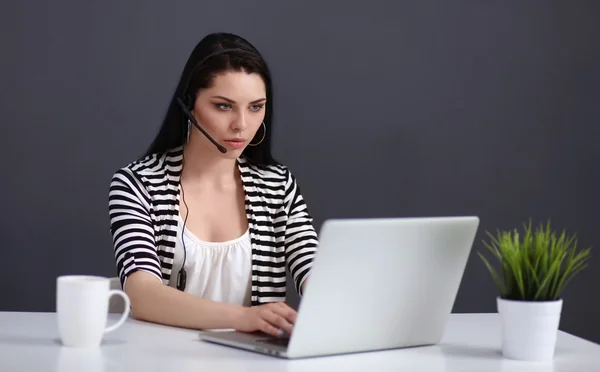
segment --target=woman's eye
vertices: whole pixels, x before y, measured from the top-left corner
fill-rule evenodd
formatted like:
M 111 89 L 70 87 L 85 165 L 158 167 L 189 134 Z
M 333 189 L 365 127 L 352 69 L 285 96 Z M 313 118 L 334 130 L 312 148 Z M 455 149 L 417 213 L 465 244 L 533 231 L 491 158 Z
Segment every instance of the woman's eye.
M 225 111 L 231 109 L 231 105 L 227 104 L 216 104 L 217 108 L 218 108 Z
M 251 106 L 251 110 L 254 111 L 260 111 L 262 109 L 264 105 L 260 104 L 262 105 L 255 105 Z

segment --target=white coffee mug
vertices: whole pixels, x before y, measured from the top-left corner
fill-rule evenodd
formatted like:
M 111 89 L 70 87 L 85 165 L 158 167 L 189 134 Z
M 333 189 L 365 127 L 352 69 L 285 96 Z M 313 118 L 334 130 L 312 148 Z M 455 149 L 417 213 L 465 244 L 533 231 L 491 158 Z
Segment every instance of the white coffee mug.
M 120 290 L 110 290 L 110 278 L 94 276 L 72 275 L 66 275 L 57 277 L 56 305 L 59 334 L 64 346 L 82 348 L 95 347 L 99 346 L 105 333 L 115 330 L 123 324 L 129 315 L 130 307 L 130 300 L 126 293 Z M 118 295 L 124 298 L 125 308 L 119 320 L 114 324 L 107 327 L 109 300 L 112 295 Z

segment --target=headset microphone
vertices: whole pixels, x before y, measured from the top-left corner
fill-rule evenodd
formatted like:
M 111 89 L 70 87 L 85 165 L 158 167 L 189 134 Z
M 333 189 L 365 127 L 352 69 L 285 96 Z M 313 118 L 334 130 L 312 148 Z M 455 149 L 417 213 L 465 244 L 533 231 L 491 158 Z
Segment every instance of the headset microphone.
M 181 99 L 178 96 L 176 99 L 183 112 L 190 122 L 201 132 L 214 144 L 221 153 L 226 153 L 227 149 L 221 145 L 216 142 L 205 130 L 201 128 L 197 122 L 192 114 Z

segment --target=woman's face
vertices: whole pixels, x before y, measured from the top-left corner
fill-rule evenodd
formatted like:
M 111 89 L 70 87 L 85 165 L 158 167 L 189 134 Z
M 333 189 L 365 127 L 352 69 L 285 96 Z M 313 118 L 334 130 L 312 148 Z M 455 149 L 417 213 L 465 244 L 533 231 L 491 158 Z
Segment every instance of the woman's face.
M 227 149 L 227 154 L 221 154 L 213 144 L 199 131 L 192 124 L 190 138 L 190 142 L 208 146 L 227 158 L 238 158 L 245 148 L 253 139 L 256 133 L 260 130 L 258 139 L 251 143 L 257 143 L 262 137 L 264 128 L 260 128 L 265 116 L 266 94 L 266 88 L 262 77 L 256 73 L 236 72 L 230 71 L 216 76 L 211 87 L 199 91 L 192 112 L 198 123 L 215 141 Z

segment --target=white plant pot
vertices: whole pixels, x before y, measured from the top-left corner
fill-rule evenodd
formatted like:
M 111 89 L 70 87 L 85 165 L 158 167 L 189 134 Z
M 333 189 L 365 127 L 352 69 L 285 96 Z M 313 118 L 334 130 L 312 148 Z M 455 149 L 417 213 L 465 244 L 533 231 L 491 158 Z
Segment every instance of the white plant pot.
M 508 300 L 498 297 L 497 302 L 498 312 L 500 316 L 502 325 L 502 353 L 506 358 L 525 361 L 549 361 L 554 358 L 556 342 L 562 308 L 562 299 L 555 301 L 522 301 Z

